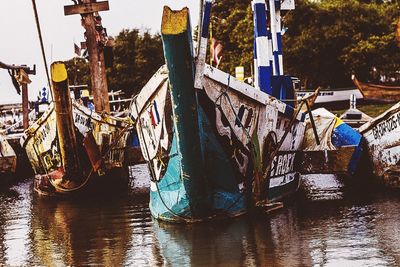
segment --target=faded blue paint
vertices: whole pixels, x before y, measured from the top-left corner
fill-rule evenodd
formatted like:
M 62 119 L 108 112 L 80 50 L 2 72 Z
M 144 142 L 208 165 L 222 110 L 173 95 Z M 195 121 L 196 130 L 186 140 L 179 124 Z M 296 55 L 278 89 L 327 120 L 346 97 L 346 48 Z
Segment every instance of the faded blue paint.
M 361 159 L 363 151 L 361 144 L 361 138 L 362 138 L 361 134 L 356 131 L 351 127 L 345 123 L 341 122 L 343 123 L 338 124 L 333 131 L 331 139 L 333 145 L 337 147 L 350 146 L 356 146 L 356 150 L 355 150 L 349 163 L 348 169 L 349 173 L 354 174 Z
M 201 107 L 199 107 L 199 128 L 202 152 L 205 164 L 204 168 L 204 183 L 209 185 L 208 188 L 212 204 L 206 215 L 211 216 L 220 213 L 234 215 L 242 213 L 246 211 L 245 199 L 242 192 L 240 192 L 233 168 L 229 158 L 218 141 L 214 133 L 210 123 Z M 192 219 L 191 206 L 193 203 L 186 191 L 187 181 L 185 184 L 181 176 L 182 158 L 179 153 L 175 134 L 174 135 L 171 148 L 169 155 L 170 157 L 166 172 L 160 181 L 157 182 L 160 194 L 156 191 L 150 191 L 150 210 L 153 216 L 156 218 L 168 221 L 181 221 L 180 216 L 185 218 Z
M 180 219 L 175 214 L 181 216 L 191 218 L 190 204 L 181 175 L 181 162 L 182 158 L 178 152 L 175 133 L 174 135 L 169 155 L 170 157 L 165 175 L 162 178 L 157 184 L 160 192 L 156 191 L 150 191 L 150 201 L 149 205 L 151 213 L 155 218 L 170 221 L 176 221 Z M 172 214 L 169 209 L 173 211 Z
M 267 20 L 266 7 L 264 3 L 258 3 L 254 5 L 255 20 L 256 28 L 255 26 L 256 31 L 255 32 L 255 36 L 256 38 L 259 37 L 267 36 Z
M 272 67 L 270 66 L 259 66 L 258 68 L 258 72 L 259 78 L 258 76 L 259 83 L 260 90 L 268 94 L 271 94 L 271 79 Z
M 354 146 L 354 145 L 358 146 L 361 140 L 361 134 L 356 131 L 348 125 L 344 123 L 342 123 L 334 128 L 331 139 L 333 145 L 337 147 L 348 146 Z

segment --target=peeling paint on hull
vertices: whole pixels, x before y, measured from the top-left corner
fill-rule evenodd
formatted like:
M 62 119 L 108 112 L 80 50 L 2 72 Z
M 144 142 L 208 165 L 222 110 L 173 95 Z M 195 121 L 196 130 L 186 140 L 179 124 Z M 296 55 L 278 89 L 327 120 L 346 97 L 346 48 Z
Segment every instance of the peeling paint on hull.
M 400 189 L 400 102 L 370 122 L 362 126 L 359 130 L 362 134 L 368 149 L 369 159 L 372 163 L 373 167 L 373 174 L 382 182 L 389 187 Z
M 105 180 L 101 178 L 116 169 L 122 170 L 124 159 L 124 151 L 128 134 L 124 133 L 118 140 L 115 140 L 129 123 L 127 120 L 107 116 L 103 117 L 96 113 L 74 102 L 73 105 L 73 118 L 76 134 L 79 135 L 79 153 L 82 169 L 80 180 L 84 181 L 88 177 L 88 184 L 92 187 L 97 187 L 96 182 L 89 182 L 89 180 Z M 65 195 L 85 191 L 87 186 L 83 186 L 80 190 L 59 190 L 54 185 L 62 181 L 63 173 L 63 169 L 59 147 L 56 126 L 57 122 L 53 103 L 46 112 L 29 128 L 25 131 L 25 135 L 21 139 L 21 144 L 25 149 L 29 160 L 36 175 L 34 187 L 37 192 L 42 195 Z M 94 167 L 89 159 L 90 156 L 84 147 L 83 141 L 88 134 L 93 134 L 95 144 L 103 154 L 108 151 L 104 157 L 104 161 L 102 167 L 99 171 L 92 171 Z M 113 142 L 117 143 L 109 152 L 108 149 Z M 110 185 L 114 184 L 115 179 L 119 177 L 115 175 L 116 178 L 111 177 L 114 181 Z

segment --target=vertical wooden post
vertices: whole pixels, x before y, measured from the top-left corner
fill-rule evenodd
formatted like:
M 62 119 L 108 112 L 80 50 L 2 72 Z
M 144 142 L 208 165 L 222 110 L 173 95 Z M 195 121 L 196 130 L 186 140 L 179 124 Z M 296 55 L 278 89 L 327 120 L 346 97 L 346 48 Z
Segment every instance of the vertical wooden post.
M 23 127 L 25 131 L 29 126 L 29 109 L 28 92 L 28 88 L 27 83 L 23 83 L 21 84 L 22 90 L 22 102 L 23 120 Z
M 93 13 L 88 13 L 83 15 L 82 16 L 82 24 L 86 31 L 86 42 L 89 55 L 89 60 L 91 75 L 91 80 L 93 97 L 95 109 L 96 112 L 101 113 L 103 112 L 110 113 L 110 108 L 109 103 L 107 82 L 106 75 L 106 70 L 104 62 L 104 58 L 103 49 L 99 50 L 97 43 L 96 36 L 97 32 L 95 28 L 95 24 L 94 17 Z M 83 4 L 89 4 L 93 2 L 93 0 L 82 0 Z
M 69 90 L 66 67 L 63 62 L 56 62 L 51 65 L 51 75 L 53 95 L 56 115 L 58 138 L 63 165 L 65 173 L 65 179 L 79 182 L 82 178 L 77 175 L 79 172 L 79 162 L 77 150 L 77 143 L 74 126 L 72 110 L 72 103 Z

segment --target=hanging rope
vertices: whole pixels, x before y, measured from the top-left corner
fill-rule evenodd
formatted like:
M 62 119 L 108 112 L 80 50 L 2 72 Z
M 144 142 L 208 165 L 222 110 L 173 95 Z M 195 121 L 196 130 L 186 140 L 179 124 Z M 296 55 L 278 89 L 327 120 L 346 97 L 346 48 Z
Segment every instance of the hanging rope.
M 50 89 L 51 89 L 51 85 L 48 67 L 46 57 L 41 30 L 37 9 L 35 0 L 32 0 L 32 2 L 35 18 L 36 24 L 40 42 L 42 55 L 45 67 L 46 74 L 47 78 L 48 85 Z M 53 98 L 52 91 L 52 90 L 50 90 L 50 93 Z
M 57 190 L 61 192 L 68 193 L 73 192 L 79 190 L 85 186 L 90 179 L 94 173 L 94 167 L 92 166 L 89 173 L 85 179 L 83 183 L 74 188 L 63 188 L 54 183 L 51 178 L 49 180 L 53 187 Z M 131 126 L 132 125 L 127 125 L 121 130 L 117 136 L 114 141 L 110 146 L 103 154 L 101 157 L 101 161 L 103 164 L 105 160 L 107 156 L 111 151 L 118 143 L 123 137 L 125 133 Z

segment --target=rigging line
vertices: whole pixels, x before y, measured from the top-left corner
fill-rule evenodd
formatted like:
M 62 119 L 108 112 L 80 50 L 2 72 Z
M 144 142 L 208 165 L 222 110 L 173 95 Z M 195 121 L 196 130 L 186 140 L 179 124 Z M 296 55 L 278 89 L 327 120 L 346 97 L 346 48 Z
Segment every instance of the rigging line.
M 49 88 L 50 88 L 50 93 L 53 99 L 53 94 L 51 88 L 52 87 L 51 85 L 48 67 L 46 57 L 41 30 L 37 9 L 35 0 L 32 0 L 32 2 L 35 18 L 36 24 L 40 42 L 42 55 L 45 67 L 46 74 Z

